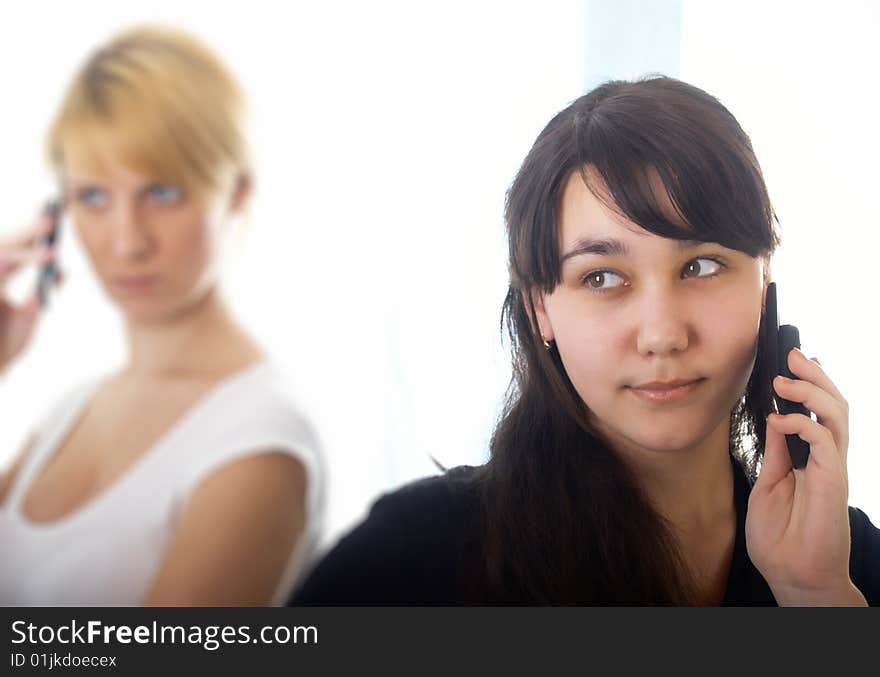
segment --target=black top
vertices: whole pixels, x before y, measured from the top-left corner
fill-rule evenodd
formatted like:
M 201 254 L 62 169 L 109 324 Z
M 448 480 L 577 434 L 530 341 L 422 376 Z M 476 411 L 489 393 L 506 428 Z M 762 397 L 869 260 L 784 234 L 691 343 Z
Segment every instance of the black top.
M 479 506 L 476 494 L 467 482 L 458 481 L 469 477 L 473 469 L 465 466 L 449 470 L 445 475 L 419 480 L 381 498 L 374 503 L 366 520 L 338 542 L 311 573 L 288 603 L 294 605 L 452 605 L 467 603 L 460 598 L 458 585 L 459 565 L 476 529 Z M 751 485 L 739 463 L 734 461 L 734 498 L 737 515 L 737 531 L 723 604 L 727 606 L 775 606 L 776 602 L 768 585 L 748 557 L 745 541 L 745 519 Z M 860 509 L 849 507 L 851 534 L 850 576 L 871 606 L 880 606 L 880 532 Z M 509 600 L 513 603 L 528 603 L 528 600 Z

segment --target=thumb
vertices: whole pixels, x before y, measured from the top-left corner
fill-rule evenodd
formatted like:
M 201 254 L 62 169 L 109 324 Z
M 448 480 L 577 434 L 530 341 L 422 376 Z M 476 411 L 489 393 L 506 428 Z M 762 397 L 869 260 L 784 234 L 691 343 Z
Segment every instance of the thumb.
M 792 469 L 791 460 L 787 447 L 785 435 L 774 428 L 770 423 L 770 418 L 777 414 L 770 414 L 766 423 L 766 440 L 761 469 L 760 473 L 755 483 L 755 488 L 762 487 L 769 490 L 788 475 Z

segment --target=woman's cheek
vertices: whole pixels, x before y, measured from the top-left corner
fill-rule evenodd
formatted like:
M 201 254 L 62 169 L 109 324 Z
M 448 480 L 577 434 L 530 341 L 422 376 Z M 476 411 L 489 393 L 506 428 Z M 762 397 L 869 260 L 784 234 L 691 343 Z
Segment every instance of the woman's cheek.
M 183 285 L 189 287 L 196 285 L 204 276 L 207 270 L 211 266 L 213 249 L 208 224 L 198 219 L 192 219 L 175 229 L 170 229 L 178 235 L 173 242 L 167 242 L 169 253 L 173 252 L 169 259 L 170 266 Z
M 731 398 L 738 399 L 744 392 L 754 364 L 759 318 L 751 308 L 745 308 L 736 313 L 737 309 L 734 305 L 731 312 L 708 317 L 709 322 L 706 326 L 705 333 L 708 344 L 713 346 L 711 353 L 712 367 L 719 377 L 730 382 Z M 726 306 L 731 310 L 731 305 Z
M 102 253 L 106 248 L 105 244 L 101 240 L 101 234 L 102 230 L 96 224 L 91 223 L 75 213 L 72 217 L 73 225 L 78 238 L 92 267 L 99 273 L 103 270 L 103 260 Z
M 613 338 L 608 331 L 596 330 L 601 326 L 592 321 L 567 323 L 556 331 L 556 342 L 563 365 L 569 378 L 582 398 L 586 392 L 595 391 L 597 385 L 617 382 L 622 379 L 619 369 L 620 360 L 614 355 Z

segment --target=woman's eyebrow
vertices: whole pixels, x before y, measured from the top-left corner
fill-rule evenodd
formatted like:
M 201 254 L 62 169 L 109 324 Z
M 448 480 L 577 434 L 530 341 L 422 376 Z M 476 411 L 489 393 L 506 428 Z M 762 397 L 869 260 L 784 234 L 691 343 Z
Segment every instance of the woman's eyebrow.
M 103 182 L 99 179 L 90 177 L 69 177 L 67 180 L 67 184 L 75 188 L 88 187 L 99 185 Z
M 580 238 L 576 240 L 572 248 L 561 257 L 560 264 L 573 257 L 588 254 L 594 254 L 606 256 L 619 256 L 624 257 L 629 254 L 629 248 L 624 242 L 618 239 L 609 237 L 603 238 Z M 675 241 L 678 251 L 694 248 L 707 243 L 703 241 L 684 239 Z

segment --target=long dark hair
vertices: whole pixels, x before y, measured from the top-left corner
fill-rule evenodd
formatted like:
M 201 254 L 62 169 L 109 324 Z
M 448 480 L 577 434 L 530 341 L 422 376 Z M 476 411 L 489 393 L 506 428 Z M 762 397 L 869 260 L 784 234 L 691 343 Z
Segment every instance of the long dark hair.
M 756 257 L 770 255 L 779 243 L 774 214 L 751 142 L 731 113 L 715 98 L 697 88 L 671 78 L 657 77 L 632 82 L 610 81 L 578 99 L 555 116 L 538 136 L 507 193 L 505 216 L 509 245 L 510 285 L 503 308 L 502 325 L 508 331 L 513 360 L 513 376 L 506 405 L 491 441 L 491 459 L 476 474 L 483 512 L 481 544 L 475 557 L 477 585 L 470 592 L 484 601 L 566 604 L 688 604 L 698 602 L 693 580 L 668 522 L 652 507 L 628 466 L 600 440 L 587 422 L 586 407 L 570 381 L 554 345 L 548 352 L 538 332 L 530 291 L 551 292 L 560 282 L 558 212 L 561 190 L 572 173 L 595 167 L 608 189 L 615 209 L 648 231 L 664 237 L 714 242 Z M 730 452 L 752 478 L 764 449 L 764 420 L 770 409 L 770 395 L 759 354 L 743 399 L 731 413 Z M 646 169 L 655 170 L 687 229 L 666 216 L 647 179 Z

